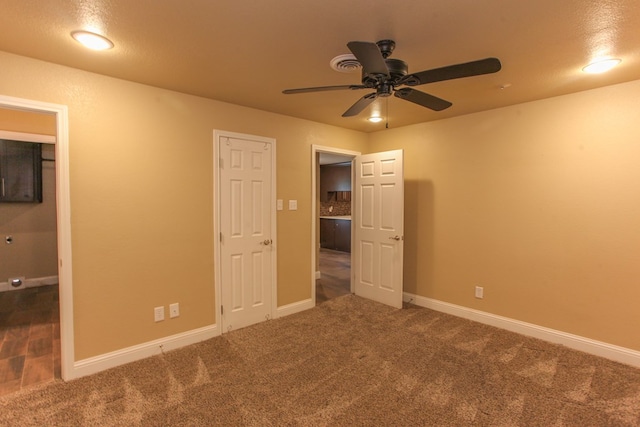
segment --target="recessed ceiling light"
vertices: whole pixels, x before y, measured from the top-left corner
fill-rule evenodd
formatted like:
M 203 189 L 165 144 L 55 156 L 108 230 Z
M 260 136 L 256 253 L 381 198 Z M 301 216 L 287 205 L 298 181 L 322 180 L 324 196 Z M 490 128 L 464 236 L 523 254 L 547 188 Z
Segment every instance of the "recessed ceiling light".
M 603 73 L 610 70 L 619 64 L 621 61 L 621 59 L 608 59 L 598 60 L 593 62 L 586 66 L 582 70 L 587 73 L 596 74 Z
M 383 119 L 384 118 L 377 116 L 373 116 L 375 117 L 369 117 L 368 120 L 373 123 L 377 123 L 382 121 Z
M 85 31 L 74 31 L 70 34 L 74 39 L 86 47 L 90 49 L 97 50 L 105 50 L 113 48 L 114 44 L 108 39 L 103 36 L 91 32 Z

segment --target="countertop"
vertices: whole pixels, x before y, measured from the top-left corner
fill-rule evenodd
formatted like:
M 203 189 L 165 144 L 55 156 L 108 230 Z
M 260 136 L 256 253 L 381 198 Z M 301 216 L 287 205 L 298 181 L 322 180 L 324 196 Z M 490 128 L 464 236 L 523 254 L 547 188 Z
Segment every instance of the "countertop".
M 327 219 L 344 220 L 351 220 L 351 216 L 349 215 L 344 215 L 340 216 L 320 216 L 321 219 Z

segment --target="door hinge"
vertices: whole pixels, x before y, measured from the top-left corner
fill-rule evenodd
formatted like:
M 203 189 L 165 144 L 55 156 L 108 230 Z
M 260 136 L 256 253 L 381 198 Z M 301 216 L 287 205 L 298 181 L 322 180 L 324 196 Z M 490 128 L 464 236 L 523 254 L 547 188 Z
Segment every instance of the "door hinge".
M 224 308 L 225 307 L 221 306 L 221 315 L 224 315 Z

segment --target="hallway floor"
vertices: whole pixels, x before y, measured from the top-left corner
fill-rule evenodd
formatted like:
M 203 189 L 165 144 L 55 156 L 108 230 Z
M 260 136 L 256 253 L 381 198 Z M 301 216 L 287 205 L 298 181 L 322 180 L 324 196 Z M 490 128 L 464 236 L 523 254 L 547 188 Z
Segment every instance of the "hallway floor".
M 321 273 L 321 278 L 316 281 L 316 305 L 331 299 L 350 293 L 350 270 L 351 253 L 344 252 L 321 248 L 319 255 L 319 269 Z
M 11 393 L 25 387 L 50 381 L 61 377 L 60 368 L 61 364 L 60 351 L 59 294 L 57 285 L 51 285 L 24 289 L 0 293 L 0 395 Z

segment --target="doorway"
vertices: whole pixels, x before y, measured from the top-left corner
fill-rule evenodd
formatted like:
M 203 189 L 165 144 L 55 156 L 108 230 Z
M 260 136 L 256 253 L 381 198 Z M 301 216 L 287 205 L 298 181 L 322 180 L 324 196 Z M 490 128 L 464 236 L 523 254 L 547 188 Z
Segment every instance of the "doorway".
M 57 263 L 55 156 L 55 136 L 8 131 L 2 129 L 0 133 L 0 172 L 2 183 L 0 194 L 0 233 L 4 239 L 0 252 L 0 395 L 11 393 L 18 390 L 60 378 L 60 324 L 59 319 Z M 19 112 L 2 108 L 0 114 L 7 121 L 2 128 L 20 128 L 22 119 L 31 123 L 22 123 L 26 130 L 34 130 L 40 127 L 46 127 L 48 133 L 55 134 L 55 117 L 40 114 Z
M 73 310 L 72 283 L 71 273 L 72 267 L 70 226 L 69 167 L 68 136 L 68 110 L 67 106 L 0 95 L 0 108 L 27 113 L 35 113 L 53 116 L 55 124 L 55 135 L 51 140 L 35 141 L 52 144 L 53 151 L 48 152 L 53 155 L 53 172 L 55 176 L 55 205 L 56 217 L 55 236 L 57 248 L 57 257 L 56 261 L 58 289 L 59 335 L 59 349 L 53 350 L 59 353 L 60 366 L 59 375 L 63 380 L 70 380 L 79 376 L 74 370 Z M 55 296 L 48 295 L 39 298 L 42 300 L 50 297 L 55 300 Z M 37 344 L 32 348 L 35 355 L 38 351 Z
M 403 278 L 404 204 L 404 155 L 402 150 L 394 150 L 363 155 L 359 153 L 313 145 L 312 150 L 312 225 L 312 258 L 314 270 L 312 281 L 312 301 L 316 304 L 316 281 L 321 277 L 319 273 L 320 245 L 320 220 L 319 197 L 320 153 L 331 153 L 350 157 L 353 164 L 351 178 L 354 191 L 351 203 L 351 233 L 350 292 L 362 297 L 368 298 L 396 308 L 402 308 Z
M 327 147 L 313 146 L 313 155 L 314 185 L 313 206 L 315 228 L 314 239 L 314 261 L 315 271 L 312 288 L 312 297 L 315 306 L 331 299 L 353 292 L 351 268 L 351 243 L 352 239 L 351 216 L 353 208 L 351 194 L 353 173 L 352 168 L 352 161 L 358 153 Z

